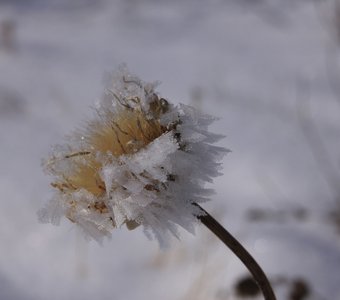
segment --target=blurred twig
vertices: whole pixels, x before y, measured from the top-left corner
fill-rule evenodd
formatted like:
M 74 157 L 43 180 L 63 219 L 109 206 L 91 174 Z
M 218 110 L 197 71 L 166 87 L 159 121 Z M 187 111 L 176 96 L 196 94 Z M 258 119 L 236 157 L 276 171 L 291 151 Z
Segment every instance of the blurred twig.
M 16 36 L 15 38 L 16 32 L 16 24 L 13 20 L 9 19 L 5 19 L 7 20 L 3 20 L 0 24 L 0 45 L 6 52 L 10 53 L 14 51 L 15 49 L 15 42 Z
M 339 184 L 340 182 L 340 175 L 334 167 L 331 161 L 330 156 L 325 145 L 323 140 L 313 119 L 311 116 L 310 99 L 310 87 L 309 82 L 303 82 L 299 81 L 297 88 L 297 102 L 296 100 L 298 122 L 307 142 L 310 147 L 309 148 L 318 166 L 320 171 L 324 175 L 325 180 L 328 185 L 336 200 L 339 200 L 340 190 Z

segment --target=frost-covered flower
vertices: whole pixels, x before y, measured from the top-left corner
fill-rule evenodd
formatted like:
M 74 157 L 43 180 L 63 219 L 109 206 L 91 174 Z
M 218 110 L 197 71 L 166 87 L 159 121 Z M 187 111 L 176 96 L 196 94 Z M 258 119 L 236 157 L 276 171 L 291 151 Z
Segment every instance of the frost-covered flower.
M 52 184 L 55 189 L 55 195 L 47 205 L 39 211 L 39 216 L 42 221 L 58 224 L 62 216 L 81 226 L 86 234 L 99 241 L 105 236 L 110 236 L 113 228 L 125 225 L 131 230 L 142 224 L 148 237 L 156 237 L 162 246 L 167 244 L 169 232 L 178 237 L 178 224 L 193 234 L 197 216 L 203 212 L 192 203 L 200 203 L 208 200 L 213 190 L 205 188 L 205 182 L 211 182 L 213 177 L 219 176 L 220 160 L 227 150 L 223 148 L 211 145 L 223 137 L 206 131 L 208 126 L 216 119 L 200 113 L 194 108 L 184 105 L 174 106 L 155 92 L 156 83 L 146 83 L 128 72 L 127 67 L 121 67 L 117 72 L 110 74 L 104 95 L 95 108 L 95 116 L 82 130 L 78 130 L 68 137 L 67 144 L 55 146 L 51 155 L 44 163 L 45 170 L 54 177 Z

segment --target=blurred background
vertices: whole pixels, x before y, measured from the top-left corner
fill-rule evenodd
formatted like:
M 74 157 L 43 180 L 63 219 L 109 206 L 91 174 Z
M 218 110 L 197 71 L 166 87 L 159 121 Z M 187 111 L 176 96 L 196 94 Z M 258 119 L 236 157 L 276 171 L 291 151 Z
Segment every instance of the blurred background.
M 260 263 L 270 279 L 280 300 L 340 300 L 340 8 L 340 0 L 171 0 L 0 0 L 0 288 L 0 300 L 108 299 L 221 300 L 262 299 L 244 267 L 207 229 L 198 225 L 195 237 L 183 231 L 181 241 L 174 240 L 169 250 L 160 251 L 157 242 L 147 240 L 140 228 L 131 232 L 124 229 L 114 231 L 112 239 L 102 246 L 84 240 L 74 226 L 66 220 L 58 227 L 38 223 L 36 212 L 51 196 L 50 179 L 41 171 L 40 160 L 48 155 L 51 145 L 63 142 L 63 137 L 91 115 L 90 106 L 103 94 L 102 75 L 125 62 L 131 71 L 146 81 L 162 81 L 158 89 L 160 95 L 174 103 L 190 104 L 205 112 L 220 117 L 211 130 L 228 136 L 219 144 L 233 150 L 224 160 L 223 175 L 212 185 L 217 194 L 204 207 L 238 238 Z

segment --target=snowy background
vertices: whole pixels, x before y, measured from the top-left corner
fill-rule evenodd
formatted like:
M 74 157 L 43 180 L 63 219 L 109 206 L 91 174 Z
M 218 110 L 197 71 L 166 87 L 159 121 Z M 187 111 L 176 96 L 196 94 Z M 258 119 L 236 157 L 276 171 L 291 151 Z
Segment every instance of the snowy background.
M 44 175 L 40 167 L 41 159 L 47 156 L 51 145 L 62 141 L 64 135 L 77 126 L 91 113 L 90 107 L 103 91 L 102 76 L 126 61 L 130 70 L 146 81 L 160 80 L 159 93 L 172 102 L 190 104 L 221 118 L 212 129 L 228 136 L 220 144 L 233 150 L 224 160 L 224 175 L 215 181 L 216 196 L 204 206 L 242 242 L 260 263 L 268 275 L 280 300 L 340 300 L 340 26 L 340 2 L 315 0 L 214 0 L 208 1 L 98 0 L 0 0 L 0 300 L 124 299 L 207 300 L 261 299 L 261 295 L 244 297 L 246 290 L 240 288 L 240 280 L 249 275 L 238 259 L 202 226 L 198 227 L 196 237 L 183 232 L 181 241 L 173 241 L 171 249 L 161 253 L 156 242 L 147 240 L 140 229 L 130 232 L 125 229 L 113 231 L 113 238 L 102 247 L 93 242 L 85 242 L 72 224 L 66 220 L 58 227 L 38 223 L 36 212 L 51 196 L 50 179 Z

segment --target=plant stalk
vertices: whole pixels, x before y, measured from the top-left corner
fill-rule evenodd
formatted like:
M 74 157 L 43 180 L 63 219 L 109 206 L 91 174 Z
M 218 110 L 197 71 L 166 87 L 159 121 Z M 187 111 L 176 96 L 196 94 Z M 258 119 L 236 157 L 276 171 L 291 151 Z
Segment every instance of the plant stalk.
M 199 205 L 196 202 L 194 205 L 198 206 L 205 214 L 197 217 L 202 223 L 220 239 L 236 256 L 240 259 L 250 272 L 261 290 L 263 294 L 265 300 L 276 300 L 276 298 L 270 283 L 263 270 L 255 260 L 243 246 L 222 226 L 208 213 Z

